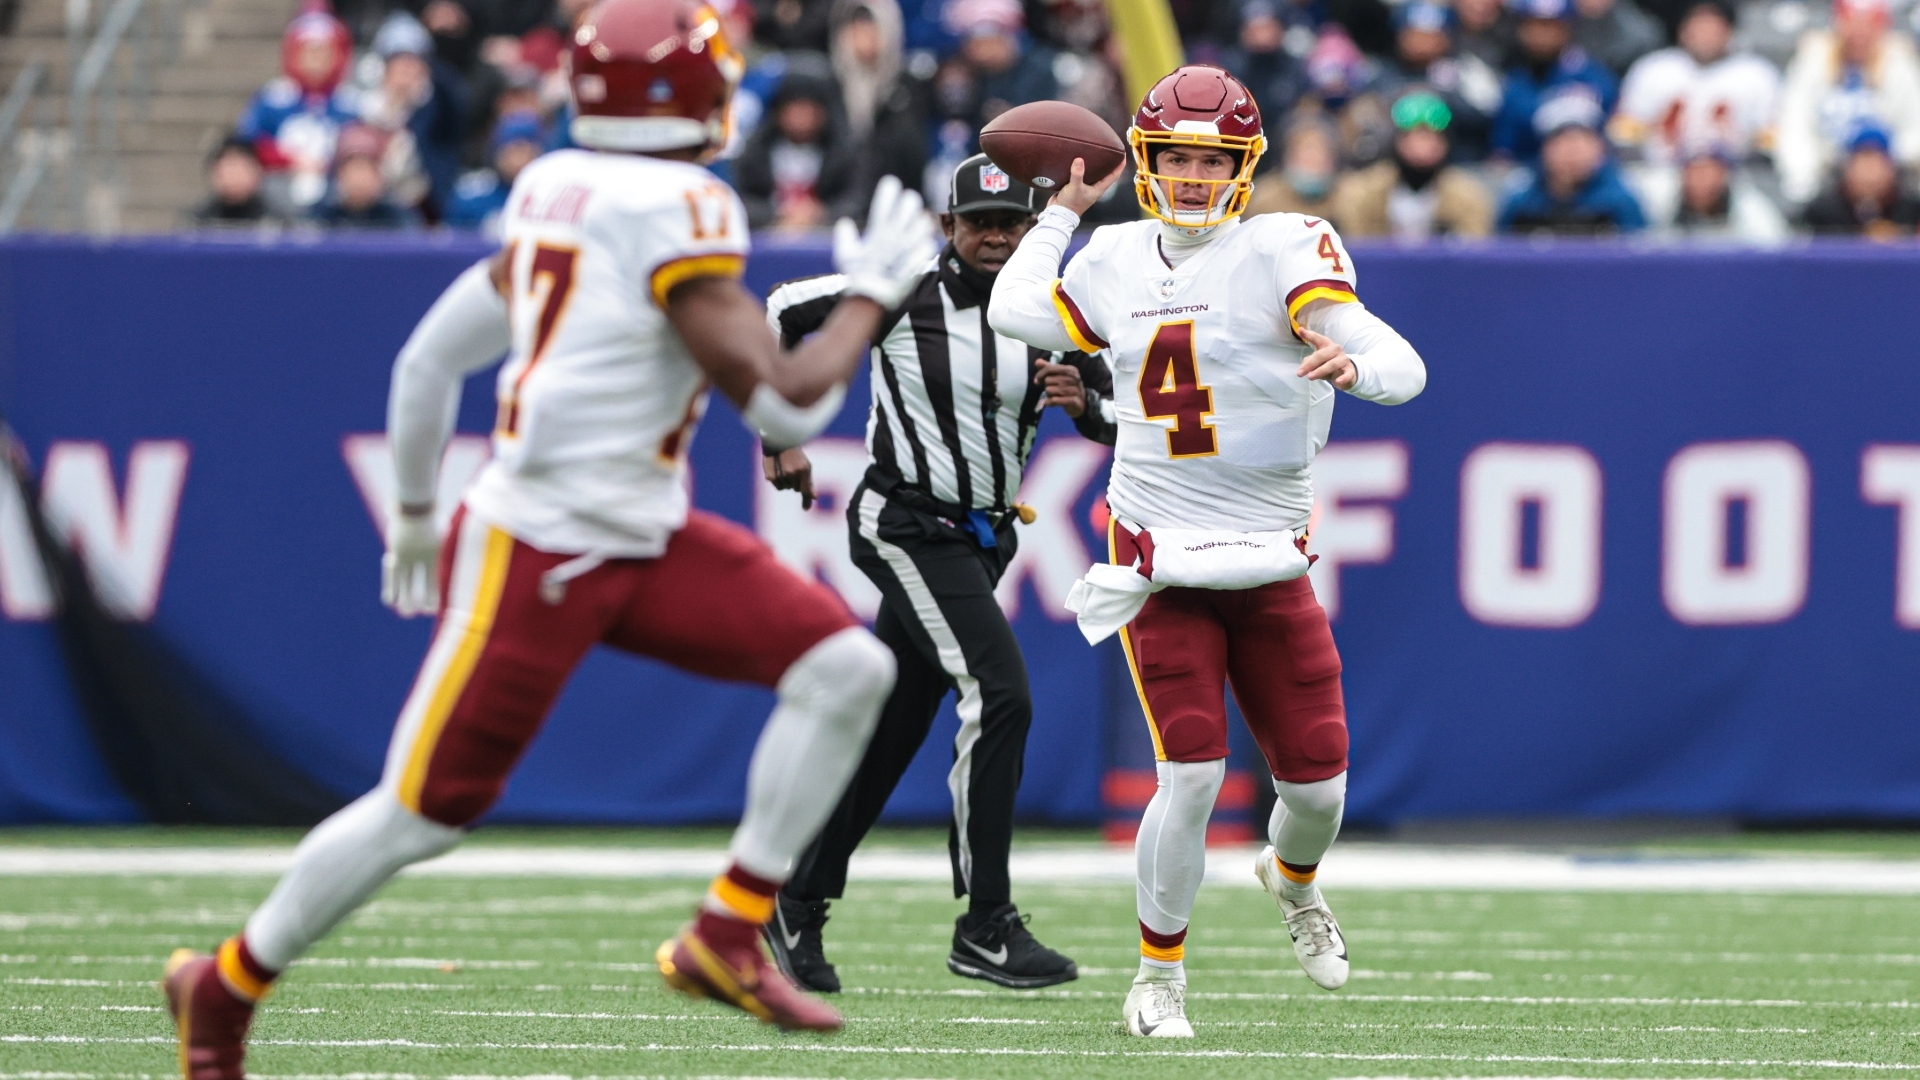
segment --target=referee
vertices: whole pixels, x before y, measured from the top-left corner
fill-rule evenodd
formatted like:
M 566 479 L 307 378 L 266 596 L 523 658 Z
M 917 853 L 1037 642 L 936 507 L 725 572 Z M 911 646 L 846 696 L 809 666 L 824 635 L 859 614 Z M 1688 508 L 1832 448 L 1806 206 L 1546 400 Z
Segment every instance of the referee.
M 820 938 L 830 900 L 843 896 L 849 857 L 875 821 L 926 736 L 942 700 L 955 691 L 960 722 L 948 784 L 953 802 L 950 848 L 955 895 L 969 897 L 969 909 L 957 921 L 947 967 L 956 974 L 1021 989 L 1048 986 L 1076 978 L 1074 962 L 1035 940 L 1011 900 L 1008 864 L 1014 809 L 1032 711 L 1025 660 L 993 592 L 1018 545 L 1014 522 L 1033 513 L 1014 502 L 1044 406 L 1061 403 L 1086 437 L 1112 444 L 1111 379 L 1104 364 L 1081 353 L 1048 353 L 994 333 L 985 314 L 995 276 L 1036 219 L 1044 197 L 977 154 L 958 165 L 941 223 L 949 242 L 900 310 L 889 312 L 873 338 L 867 474 L 847 506 L 852 559 L 883 593 L 873 632 L 895 652 L 899 675 L 856 776 L 818 838 L 800 858 L 765 931 L 770 950 L 789 977 L 815 992 L 838 992 L 839 981 Z M 845 279 L 829 275 L 783 283 L 768 298 L 768 319 L 789 345 L 817 329 L 839 298 Z M 811 479 L 803 452 L 792 449 L 767 457 L 768 479 L 812 502 Z

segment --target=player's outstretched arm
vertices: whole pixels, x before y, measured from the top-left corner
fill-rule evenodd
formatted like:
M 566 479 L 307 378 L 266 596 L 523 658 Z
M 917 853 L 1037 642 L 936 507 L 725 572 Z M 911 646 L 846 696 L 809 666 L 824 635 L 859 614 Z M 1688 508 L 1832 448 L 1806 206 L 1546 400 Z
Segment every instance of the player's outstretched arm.
M 1061 260 L 1083 213 L 1118 179 L 1125 165 L 1094 185 L 1084 181 L 1084 160 L 1074 159 L 1068 184 L 1055 194 L 997 276 L 989 303 L 988 322 L 1000 333 L 1047 351 L 1072 351 L 1087 347 L 1070 334 L 1055 303 L 1054 286 L 1060 276 Z
M 1331 302 L 1319 299 L 1301 311 L 1301 338 L 1315 349 L 1298 368 L 1299 377 L 1323 380 L 1358 397 L 1386 405 L 1402 404 L 1421 393 L 1426 383 L 1426 366 L 1417 352 L 1397 331 L 1357 302 Z
M 876 188 L 864 235 L 844 218 L 835 229 L 835 266 L 847 278 L 844 296 L 815 334 L 789 351 L 782 351 L 757 302 L 733 278 L 693 277 L 677 285 L 667 294 L 667 317 L 715 386 L 741 409 L 743 417 L 769 444 L 794 447 L 818 433 L 838 412 L 847 383 L 861 360 L 885 310 L 903 302 L 936 253 L 932 227 L 918 195 L 888 176 Z
M 497 285 L 495 259 L 475 264 L 453 281 L 418 324 L 395 360 L 390 389 L 387 431 L 396 475 L 396 505 L 389 510 L 383 566 L 382 601 L 403 616 L 432 614 L 438 609 L 437 562 L 439 543 L 434 524 L 435 492 L 441 455 L 455 423 L 464 377 L 497 361 L 510 345 L 510 331 L 506 307 Z

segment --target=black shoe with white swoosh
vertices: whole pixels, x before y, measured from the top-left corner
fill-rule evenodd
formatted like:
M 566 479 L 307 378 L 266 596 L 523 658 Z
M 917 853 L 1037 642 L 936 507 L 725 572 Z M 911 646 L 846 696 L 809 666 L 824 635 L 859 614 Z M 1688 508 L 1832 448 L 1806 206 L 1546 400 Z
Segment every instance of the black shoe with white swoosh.
M 762 927 L 762 934 L 772 957 L 782 973 L 802 988 L 821 993 L 840 993 L 841 985 L 834 967 L 824 956 L 822 929 L 828 920 L 829 901 L 797 901 L 783 892 L 776 894 L 774 918 Z
M 1029 916 L 1021 916 L 1011 903 L 1000 906 L 975 925 L 969 915 L 963 915 L 957 919 L 952 949 L 947 962 L 950 971 L 961 976 L 986 980 L 1009 988 L 1032 989 L 1060 984 L 1077 978 L 1077 967 L 1072 960 L 1038 942 L 1026 927 Z

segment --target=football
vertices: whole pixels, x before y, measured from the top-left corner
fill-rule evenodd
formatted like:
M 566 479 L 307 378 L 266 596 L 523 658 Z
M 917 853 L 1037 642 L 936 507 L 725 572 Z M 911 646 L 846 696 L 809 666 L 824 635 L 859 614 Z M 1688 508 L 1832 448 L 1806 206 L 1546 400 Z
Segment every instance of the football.
M 982 151 L 1000 168 L 1014 178 L 1043 190 L 1054 190 L 1068 182 L 1072 161 L 1077 157 L 1085 160 L 1085 180 L 1091 183 L 1108 175 L 1126 159 L 1127 147 L 1106 121 L 1086 108 L 1067 102 L 1048 100 L 1021 105 L 1002 113 L 983 128 L 978 139 Z

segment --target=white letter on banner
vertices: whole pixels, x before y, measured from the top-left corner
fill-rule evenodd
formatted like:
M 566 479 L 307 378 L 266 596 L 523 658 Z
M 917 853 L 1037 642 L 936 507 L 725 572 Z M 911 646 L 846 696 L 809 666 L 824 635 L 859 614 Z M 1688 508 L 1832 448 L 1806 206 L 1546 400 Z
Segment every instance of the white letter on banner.
M 1882 445 L 1869 445 L 1862 454 L 1861 494 L 1870 503 L 1896 506 L 1898 510 L 1897 526 L 1895 618 L 1900 627 L 1920 630 L 1920 445 Z
M 761 476 L 762 458 L 757 448 L 753 451 L 756 532 L 782 562 L 809 580 L 819 576 L 836 590 L 856 616 L 870 621 L 877 613 L 881 597 L 878 588 L 850 561 L 846 509 L 867 468 L 868 460 L 863 441 L 852 438 L 818 438 L 806 444 L 805 451 L 812 464 L 813 487 L 820 498 L 811 510 L 803 510 L 798 492 L 777 490 Z
M 384 539 L 388 514 L 393 503 L 396 480 L 391 446 L 386 433 L 355 433 L 343 437 L 342 453 L 377 531 Z M 436 479 L 435 518 L 437 531 L 444 538 L 467 489 L 491 457 L 491 438 L 472 434 L 454 434 L 443 451 L 441 466 Z
M 1399 441 L 1342 441 L 1329 443 L 1316 457 L 1312 466 L 1315 500 L 1309 527 L 1309 551 L 1318 557 L 1309 573 L 1314 590 L 1329 619 L 1337 619 L 1341 608 L 1340 574 L 1343 566 L 1387 563 L 1394 551 L 1394 513 L 1389 506 L 1347 504 L 1364 500 L 1392 500 L 1404 496 L 1408 483 L 1408 451 Z
M 1739 625 L 1776 623 L 1795 615 L 1805 600 L 1808 576 L 1810 517 L 1809 467 L 1801 451 L 1789 442 L 1770 440 L 1698 443 L 1684 448 L 1671 459 L 1665 476 L 1662 595 L 1673 618 L 1686 625 Z M 1745 502 L 1744 558 L 1739 565 L 1731 565 L 1730 520 L 1732 504 Z
M 117 496 L 107 447 L 95 442 L 57 442 L 50 448 L 42 483 L 42 501 L 52 529 L 80 553 L 102 606 L 117 616 L 140 621 L 151 619 L 158 604 L 190 454 L 185 442 L 170 440 L 135 443 L 129 459 L 124 510 Z
M 1068 593 L 1092 563 L 1075 516 L 1075 506 L 1091 481 L 1108 459 L 1109 449 L 1076 436 L 1057 436 L 1039 444 L 1026 470 L 1017 500 L 1036 511 L 1034 524 L 1017 524 L 1019 547 L 996 588 L 996 599 L 1009 619 L 1016 617 L 1020 607 L 1020 583 L 1030 576 L 1046 617 L 1058 622 L 1071 621 L 1075 616 L 1064 607 Z
M 39 621 L 50 617 L 53 609 L 53 596 L 17 483 L 10 470 L 0 466 L 0 613 L 14 621 Z M 0 453 L 6 452 L 5 446 L 0 444 Z
M 1463 605 L 1478 621 L 1493 625 L 1550 628 L 1573 627 L 1587 620 L 1595 609 L 1600 593 L 1602 540 L 1602 473 L 1591 453 L 1578 446 L 1492 443 L 1476 448 L 1463 463 L 1461 477 L 1460 588 Z M 1525 505 L 1532 502 L 1537 510 L 1537 561 L 1531 568 L 1523 563 Z

